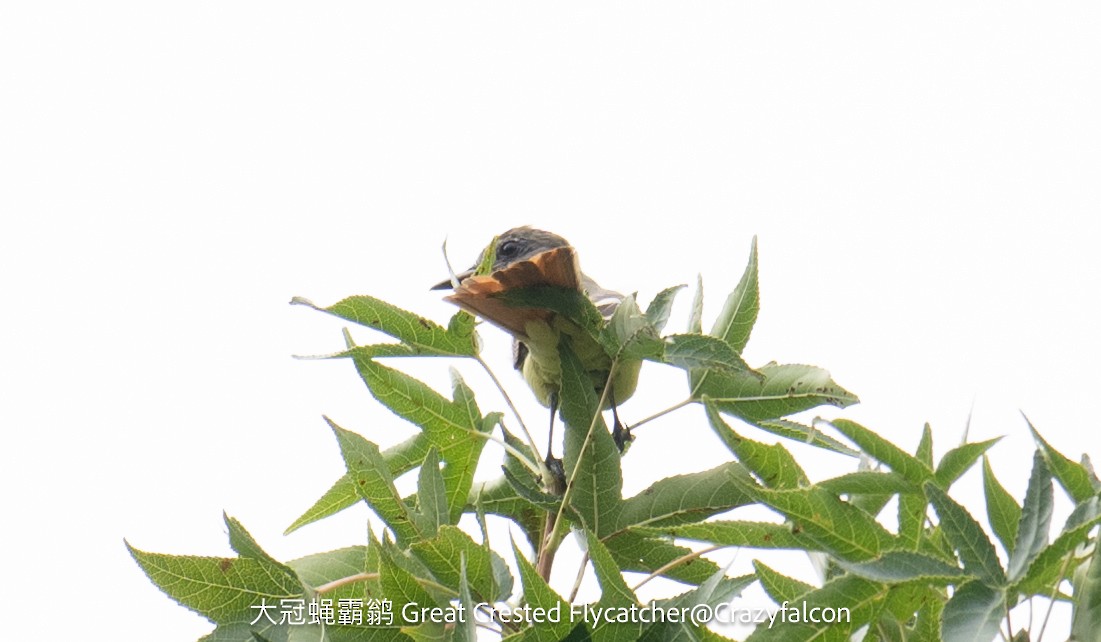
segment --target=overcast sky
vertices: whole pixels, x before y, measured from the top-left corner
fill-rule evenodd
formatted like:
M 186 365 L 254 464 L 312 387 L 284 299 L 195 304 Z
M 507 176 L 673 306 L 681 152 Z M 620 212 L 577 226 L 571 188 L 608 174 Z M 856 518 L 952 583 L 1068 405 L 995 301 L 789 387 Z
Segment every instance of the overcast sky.
M 942 3 L 583 3 L 375 4 L 371 3 L 5 3 L 0 19 L 0 269 L 4 306 L 0 356 L 5 581 L 0 591 L 9 631 L 77 630 L 129 640 L 194 640 L 210 626 L 159 594 L 127 556 L 122 538 L 147 551 L 227 555 L 222 509 L 239 518 L 271 553 L 284 559 L 362 541 L 368 514 L 359 508 L 284 538 L 281 531 L 342 473 L 342 463 L 321 414 L 386 445 L 412 433 L 372 400 L 348 362 L 303 362 L 290 356 L 339 350 L 342 322 L 286 302 L 296 294 L 326 305 L 350 294 L 372 294 L 442 322 L 454 311 L 427 287 L 447 275 L 439 248 L 446 237 L 454 263 L 466 265 L 493 234 L 523 223 L 548 228 L 573 241 L 585 270 L 605 286 L 648 299 L 662 288 L 704 277 L 708 324 L 742 272 L 753 235 L 759 238 L 762 310 L 745 358 L 821 365 L 863 402 L 804 416 L 851 417 L 913 449 L 924 421 L 932 422 L 938 455 L 957 443 L 970 415 L 972 439 L 1007 436 L 992 452 L 996 472 L 1015 496 L 1023 494 L 1032 448 L 1021 411 L 1066 455 L 1101 454 L 1094 401 L 1101 386 L 1098 314 L 1101 183 L 1101 9 L 1096 4 Z M 623 464 L 629 494 L 660 476 L 714 466 L 726 457 L 695 408 L 646 425 Z M 621 410 L 628 423 L 680 399 L 686 390 L 679 372 L 647 365 L 639 391 Z M 484 327 L 486 353 L 536 426 L 545 416 L 509 369 L 507 337 Z M 481 394 L 483 410 L 503 407 L 476 367 L 454 363 Z M 408 370 L 446 391 L 447 363 L 409 363 Z M 851 461 L 814 459 L 816 480 L 851 470 Z M 955 492 L 982 515 L 973 474 Z M 692 293 L 685 292 L 669 327 L 683 330 Z M 575 569 L 569 566 L 554 578 L 567 591 Z

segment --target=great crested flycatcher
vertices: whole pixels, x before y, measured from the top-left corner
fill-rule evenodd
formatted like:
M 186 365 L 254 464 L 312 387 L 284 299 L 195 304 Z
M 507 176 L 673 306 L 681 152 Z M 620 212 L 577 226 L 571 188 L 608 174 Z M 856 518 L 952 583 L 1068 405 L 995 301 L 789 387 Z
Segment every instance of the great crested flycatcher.
M 616 406 L 635 393 L 641 364 L 639 360 L 620 361 L 612 374 L 612 359 L 590 334 L 572 321 L 548 309 L 511 304 L 504 295 L 527 288 L 552 287 L 582 291 L 606 320 L 610 318 L 624 297 L 620 293 L 603 288 L 580 270 L 575 250 L 563 237 L 527 226 L 509 229 L 498 237 L 494 262 L 488 275 L 475 276 L 473 268 L 456 276 L 457 284 L 450 280 L 439 283 L 432 289 L 456 288 L 445 299 L 510 333 L 513 338 L 514 367 L 519 370 L 541 404 L 550 408 L 552 429 L 561 383 L 561 366 L 558 345 L 566 336 L 600 396 L 607 382 L 611 381 L 611 388 L 604 397 L 615 416 L 613 435 L 621 450 L 631 438 L 629 431 L 619 421 Z M 552 458 L 548 447 L 548 461 Z

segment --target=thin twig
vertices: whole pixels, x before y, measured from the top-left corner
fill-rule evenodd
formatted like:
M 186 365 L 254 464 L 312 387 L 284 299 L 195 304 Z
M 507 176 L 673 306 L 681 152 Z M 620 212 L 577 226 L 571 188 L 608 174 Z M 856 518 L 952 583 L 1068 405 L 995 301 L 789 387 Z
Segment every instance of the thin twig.
M 480 355 L 475 355 L 474 358 L 482 367 L 489 376 L 503 397 L 518 422 L 523 433 L 533 454 L 538 458 L 539 451 L 532 436 L 510 396 L 493 371 Z
M 632 590 L 637 591 L 640 587 L 674 567 L 697 558 L 707 553 L 726 548 L 726 545 L 716 545 L 687 554 L 673 560 L 657 569 L 637 584 Z
M 1053 609 L 1055 601 L 1055 596 L 1058 592 L 1059 585 L 1064 579 L 1070 563 L 1074 555 L 1072 550 L 1067 555 L 1062 566 L 1058 577 L 1052 588 L 1052 594 L 1049 598 L 1049 604 L 1042 623 L 1039 634 L 1035 639 L 1042 640 L 1048 621 Z
M 572 588 L 568 600 L 572 604 L 576 598 L 587 568 L 590 557 L 588 551 L 586 551 L 582 559 Z
M 631 430 L 635 430 L 642 425 L 688 405 L 694 401 L 690 398 L 682 401 L 643 419 L 631 425 Z

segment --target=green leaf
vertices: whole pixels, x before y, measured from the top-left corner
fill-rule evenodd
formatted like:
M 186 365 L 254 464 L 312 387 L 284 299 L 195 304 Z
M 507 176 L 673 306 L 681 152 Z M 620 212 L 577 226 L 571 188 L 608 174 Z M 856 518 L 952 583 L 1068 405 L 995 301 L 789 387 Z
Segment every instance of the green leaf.
M 152 582 L 173 600 L 218 624 L 228 624 L 254 621 L 260 602 L 278 605 L 281 599 L 301 598 L 305 595 L 301 584 L 264 559 L 250 558 L 227 558 L 167 555 L 138 550 L 126 543 L 129 552 Z
M 964 571 L 939 559 L 911 551 L 888 551 L 878 558 L 862 562 L 847 562 L 843 560 L 837 560 L 838 564 L 847 571 L 866 579 L 892 584 L 914 581 L 944 585 L 955 583 L 960 578 L 965 576 Z
M 358 359 L 353 360 L 359 374 L 374 396 L 396 414 L 422 428 L 430 444 L 436 447 L 445 465 L 442 473 L 447 493 L 450 523 L 455 523 L 461 514 L 470 490 L 476 466 L 485 442 L 484 433 L 492 428 L 480 414 L 472 392 L 456 371 L 452 371 L 454 401 L 448 400 L 417 379 L 371 360 Z
M 417 621 L 405 621 L 402 614 L 405 604 L 415 604 L 417 609 L 439 606 L 446 606 L 447 602 L 440 599 L 440 596 L 429 593 L 422 585 L 423 578 L 419 578 L 394 560 L 397 556 L 386 550 L 381 556 L 379 571 L 381 588 L 386 599 L 392 601 L 395 623 L 401 626 L 418 625 Z M 431 629 L 443 629 L 440 625 L 433 626 L 429 623 L 421 633 Z
M 935 473 L 935 479 L 938 486 L 947 491 L 954 482 L 958 480 L 986 451 L 1002 438 L 998 437 L 986 441 L 964 444 L 947 452 L 939 463 Z
M 868 495 L 921 494 L 921 489 L 899 474 L 887 472 L 860 471 L 846 474 L 820 482 L 816 485 L 835 494 L 862 495 Z
M 692 553 L 691 549 L 675 545 L 663 539 L 648 537 L 630 530 L 608 538 L 604 543 L 622 571 L 650 574 L 667 565 Z M 705 581 L 720 568 L 712 562 L 700 556 L 682 562 L 662 572 L 662 576 L 688 584 L 697 585 Z
M 769 488 L 790 489 L 806 486 L 809 482 L 804 472 L 789 452 L 779 444 L 769 445 L 754 441 L 737 434 L 729 425 L 724 422 L 713 404 L 705 403 L 706 412 L 710 425 L 731 452 Z
M 887 586 L 850 575 L 844 575 L 830 581 L 822 587 L 800 595 L 796 603 L 782 606 L 772 627 L 758 626 L 746 640 L 750 642 L 767 642 L 775 640 L 791 641 L 796 640 L 847 640 L 856 630 L 874 620 L 883 607 L 889 592 Z M 843 608 L 849 609 L 849 620 L 840 619 L 833 623 L 804 621 L 803 612 L 805 607 L 807 613 L 815 607 L 831 609 L 834 613 Z
M 370 296 L 363 295 L 346 298 L 327 308 L 321 308 L 306 299 L 295 297 L 290 303 L 307 306 L 382 332 L 400 340 L 421 354 L 430 355 L 473 356 L 477 353 L 477 345 L 472 335 L 451 332 L 434 322 Z
M 924 495 L 900 494 L 898 508 L 898 531 L 899 537 L 906 549 L 915 550 L 921 549 L 921 541 L 925 525 L 927 513 L 927 503 Z
M 1092 482 L 1090 473 L 1085 466 L 1072 461 L 1053 448 L 1039 433 L 1026 417 L 1026 422 L 1045 458 L 1048 468 L 1075 503 L 1079 503 L 1098 493 Z
M 1008 577 L 1012 581 L 1019 579 L 1023 574 L 1028 566 L 1047 545 L 1053 507 L 1053 487 L 1051 474 L 1046 465 L 1042 454 L 1038 449 L 1034 455 L 1033 467 L 1026 492 L 1016 539 L 1007 564 Z
M 851 457 L 859 457 L 860 453 L 832 437 L 823 433 L 816 428 L 804 425 L 797 422 L 785 419 L 776 419 L 749 423 L 762 430 L 797 442 L 810 445 Z
M 623 502 L 616 531 L 639 526 L 673 525 L 701 520 L 711 515 L 752 503 L 753 499 L 745 490 L 745 484 L 752 482 L 746 469 L 735 462 L 728 462 L 710 470 L 670 477 L 659 480 L 645 490 Z
M 366 546 L 352 546 L 344 548 L 313 554 L 287 562 L 288 566 L 293 569 L 302 582 L 313 589 L 331 582 L 373 570 L 370 565 Z M 339 588 L 326 593 L 326 597 L 366 597 L 371 593 L 365 588 L 366 582 L 357 582 L 348 585 L 349 591 L 341 593 Z
M 713 369 L 690 372 L 691 397 L 695 400 L 710 399 L 723 412 L 735 415 L 748 421 L 767 421 L 827 404 L 843 408 L 857 402 L 857 397 L 834 382 L 827 371 L 813 366 L 789 364 L 785 365 L 769 364 L 756 370 L 764 379 L 749 373 L 731 373 Z
M 660 608 L 666 613 L 673 611 L 688 611 L 701 606 L 715 607 L 721 604 L 727 604 L 745 588 L 757 579 L 752 575 L 735 578 L 727 578 L 723 570 L 717 570 L 696 588 L 669 599 L 655 601 L 654 606 Z M 639 638 L 639 642 L 698 642 L 707 626 L 695 622 L 690 618 L 675 621 L 657 621 L 650 624 Z
M 1088 518 L 1065 530 L 1033 560 L 1023 578 L 1013 587 L 1025 594 L 1054 595 L 1057 583 L 1068 569 L 1067 556 L 1072 555 L 1077 547 L 1086 541 L 1089 531 L 1101 522 L 1101 515 L 1095 511 Z
M 675 334 L 664 338 L 663 351 L 659 358 L 662 363 L 686 369 L 704 369 L 711 368 L 731 372 L 740 372 L 754 374 L 737 352 L 722 340 L 707 335 Z
M 408 507 L 397 492 L 387 466 L 377 446 L 356 433 L 343 429 L 327 418 L 326 419 L 337 438 L 346 467 L 358 494 L 392 530 L 399 541 L 407 543 L 418 539 L 422 536 L 415 523 Z
M 453 642 L 477 642 L 478 638 L 475 619 L 473 615 L 475 602 L 472 597 L 467 575 L 467 561 L 464 555 L 460 554 L 459 601 L 460 607 L 469 616 L 462 618 L 455 626 Z
M 591 380 L 567 341 L 562 341 L 559 345 L 562 374 L 560 413 L 565 425 L 564 448 L 564 468 L 569 485 L 565 501 L 579 516 L 584 527 L 602 537 L 612 532 L 617 522 L 622 505 L 622 477 L 618 451 L 597 407 L 597 399 Z
M 526 629 L 525 639 L 534 642 L 557 642 L 570 632 L 572 624 L 570 616 L 570 605 L 561 598 L 547 583 L 513 543 L 513 550 L 518 567 L 523 588 L 523 603 L 548 615 L 543 622 L 534 624 Z
M 460 568 L 458 564 L 460 557 L 466 559 L 468 579 L 471 589 L 479 601 L 494 601 L 505 599 L 511 591 L 511 576 L 505 585 L 498 585 L 499 568 L 505 566 L 504 561 L 495 553 L 489 551 L 456 526 L 446 525 L 440 527 L 437 537 L 413 543 L 411 547 L 418 557 L 437 579 L 440 583 L 450 587 L 458 587 L 460 578 Z
M 658 293 L 650 303 L 647 308 L 645 315 L 651 326 L 659 333 L 663 330 L 669 318 L 671 312 L 673 301 L 680 290 L 687 286 L 682 284 L 667 288 Z
M 798 597 L 814 590 L 813 586 L 783 575 L 761 562 L 754 560 L 753 565 L 757 576 L 765 592 L 778 604 L 785 602 L 794 602 Z
M 988 521 L 994 534 L 1000 541 L 1007 552 L 1012 551 L 1017 535 L 1018 525 L 1021 519 L 1022 510 L 1015 500 L 996 479 L 988 460 L 985 456 L 983 462 L 983 481 Z
M 933 471 L 918 459 L 910 455 L 890 442 L 868 429 L 852 421 L 840 419 L 830 422 L 835 428 L 854 443 L 864 452 L 874 459 L 888 466 L 891 470 L 905 478 L 912 483 L 919 485 L 933 477 Z
M 925 423 L 915 456 L 920 461 L 931 470 L 933 463 L 933 444 L 931 427 L 929 423 Z
M 965 509 L 949 497 L 946 493 L 929 481 L 923 486 L 927 496 L 934 506 L 940 521 L 940 526 L 949 543 L 958 553 L 965 570 L 991 586 L 1003 586 L 1007 580 L 1000 565 L 993 545 L 980 526 Z
M 350 475 L 346 474 L 338 479 L 330 489 L 299 517 L 283 532 L 287 535 L 304 526 L 335 514 L 355 504 L 360 498 Z
M 609 321 L 600 334 L 600 339 L 610 356 L 625 359 L 660 358 L 664 347 L 657 330 L 639 308 L 633 294 L 622 299 L 614 311 Z
M 894 539 L 873 517 L 820 488 L 775 491 L 760 488 L 756 491 L 759 501 L 778 511 L 796 523 L 796 527 L 805 533 L 827 551 L 842 559 L 853 561 L 863 561 L 878 557 L 882 552 L 896 547 Z
M 787 549 L 813 551 L 821 548 L 816 542 L 801 532 L 793 532 L 791 525 L 760 522 L 736 521 L 727 520 L 697 523 L 657 528 L 643 528 L 637 529 L 640 533 L 654 535 L 668 535 L 678 538 L 706 542 L 714 545 L 766 549 Z
M 276 560 L 264 551 L 238 520 L 230 517 L 223 511 L 223 518 L 227 527 L 231 548 L 243 558 L 257 559 L 268 563 L 273 570 L 278 569 L 291 583 L 300 583 L 296 573 L 288 566 Z
M 421 466 L 418 481 L 417 501 L 418 505 L 416 515 L 420 532 L 426 537 L 435 537 L 440 526 L 449 523 L 449 514 L 446 491 L 443 478 L 439 467 L 440 463 L 437 451 L 432 447 Z
M 759 310 L 758 262 L 757 241 L 755 236 L 752 242 L 748 264 L 738 284 L 727 298 L 710 334 L 727 342 L 738 354 L 746 347 Z
M 589 298 L 581 290 L 549 286 L 534 286 L 534 287 L 510 289 L 500 294 L 500 298 L 508 305 L 520 308 L 535 308 L 549 310 L 558 314 L 572 322 L 594 339 L 598 339 L 604 319 L 600 312 Z
M 1084 573 L 1075 583 L 1075 599 L 1072 603 L 1073 609 L 1071 632 L 1071 639 L 1077 642 L 1096 642 L 1101 640 L 1101 546 L 1095 546 L 1089 564 Z
M 991 588 L 980 581 L 972 581 L 957 589 L 953 596 L 948 600 L 943 609 L 941 634 L 943 642 L 981 642 L 991 640 L 997 635 L 999 626 L 1006 614 L 1005 594 L 1003 590 Z
M 351 478 L 348 474 L 344 474 L 332 487 L 284 531 L 286 535 L 304 526 L 335 514 L 357 503 L 360 499 Z M 392 477 L 396 478 L 419 464 L 423 459 L 431 445 L 430 439 L 422 432 L 382 452 L 383 459 L 387 461 Z
M 692 303 L 687 329 L 688 332 L 694 334 L 702 334 L 703 288 L 702 275 L 697 275 L 697 286 Z
M 601 596 L 597 604 L 608 607 L 622 607 L 639 603 L 632 591 L 628 587 L 617 564 L 607 547 L 590 531 L 585 531 L 587 550 L 601 588 Z

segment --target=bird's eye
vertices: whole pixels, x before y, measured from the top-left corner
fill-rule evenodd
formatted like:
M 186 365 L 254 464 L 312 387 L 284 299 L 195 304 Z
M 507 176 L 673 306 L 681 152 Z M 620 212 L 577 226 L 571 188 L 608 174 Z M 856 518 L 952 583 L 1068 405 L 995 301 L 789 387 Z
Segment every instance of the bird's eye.
M 508 258 L 516 255 L 520 245 L 516 242 L 511 240 L 507 240 L 499 243 L 496 252 L 498 257 Z

